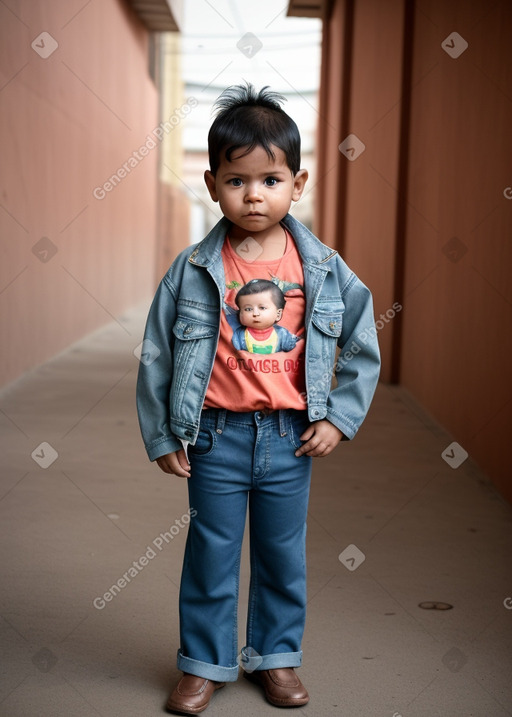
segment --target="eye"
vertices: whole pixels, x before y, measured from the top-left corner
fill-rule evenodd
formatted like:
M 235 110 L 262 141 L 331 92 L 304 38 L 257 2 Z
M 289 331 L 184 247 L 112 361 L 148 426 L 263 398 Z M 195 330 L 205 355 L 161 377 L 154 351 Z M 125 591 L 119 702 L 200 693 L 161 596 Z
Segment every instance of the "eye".
M 265 185 L 271 187 L 276 185 L 279 181 L 279 180 L 274 177 L 270 176 L 265 179 Z
M 230 180 L 229 181 L 229 182 L 232 186 L 237 187 L 243 186 L 242 185 L 242 180 L 239 178 L 234 178 Z

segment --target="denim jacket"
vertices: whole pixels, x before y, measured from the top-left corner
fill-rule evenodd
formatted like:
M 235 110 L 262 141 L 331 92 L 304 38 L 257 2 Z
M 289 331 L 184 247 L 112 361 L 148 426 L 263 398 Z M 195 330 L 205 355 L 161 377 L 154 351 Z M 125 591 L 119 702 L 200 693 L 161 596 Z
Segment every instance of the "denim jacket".
M 220 329 L 220 318 L 225 290 L 225 281 L 221 249 L 231 222 L 223 217 L 200 243 L 190 246 L 179 254 L 159 285 L 148 315 L 137 381 L 137 408 L 142 435 L 150 461 L 180 449 L 183 441 L 194 444 L 198 435 L 201 412 L 216 353 Z M 303 402 L 311 422 L 326 419 L 339 428 L 347 439 L 353 438 L 364 419 L 369 408 L 379 376 L 380 359 L 373 314 L 372 298 L 368 289 L 347 266 L 336 251 L 323 244 L 300 222 L 287 213 L 282 222 L 293 236 L 303 264 L 305 298 L 305 365 L 306 395 Z M 330 387 L 333 375 L 337 386 Z M 341 350 L 336 361 L 336 347 Z

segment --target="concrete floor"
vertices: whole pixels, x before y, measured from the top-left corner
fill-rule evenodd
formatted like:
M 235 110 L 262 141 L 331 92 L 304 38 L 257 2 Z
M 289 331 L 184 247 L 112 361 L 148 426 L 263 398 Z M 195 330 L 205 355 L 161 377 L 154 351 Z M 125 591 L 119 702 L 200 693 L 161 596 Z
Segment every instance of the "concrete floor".
M 0 490 L 1 561 L 3 572 L 0 590 L 1 644 L 0 715 L 8 717 L 69 717 L 158 715 L 176 678 L 175 651 L 178 645 L 177 596 L 186 529 L 182 529 L 152 557 L 102 610 L 93 605 L 188 509 L 185 480 L 165 475 L 146 460 L 136 419 L 133 393 L 138 363 L 132 351 L 140 343 L 147 306 L 101 329 L 7 388 L 0 397 L 2 471 Z M 309 601 L 303 667 L 298 672 L 312 695 L 309 705 L 296 711 L 305 717 L 502 717 L 512 714 L 511 664 L 512 596 L 510 561 L 512 538 L 511 507 L 502 500 L 469 459 L 454 469 L 440 456 L 453 440 L 400 388 L 381 385 L 366 423 L 353 443 L 342 444 L 329 458 L 315 459 L 308 531 Z M 241 679 L 216 694 L 206 714 L 257 717 L 277 714 L 253 684 Z M 240 617 L 241 646 L 248 581 L 247 554 L 243 563 Z M 423 610 L 418 605 L 425 600 L 452 603 L 452 610 Z M 447 450 L 452 464 L 461 454 L 457 447 Z M 344 550 L 345 564 L 338 557 Z

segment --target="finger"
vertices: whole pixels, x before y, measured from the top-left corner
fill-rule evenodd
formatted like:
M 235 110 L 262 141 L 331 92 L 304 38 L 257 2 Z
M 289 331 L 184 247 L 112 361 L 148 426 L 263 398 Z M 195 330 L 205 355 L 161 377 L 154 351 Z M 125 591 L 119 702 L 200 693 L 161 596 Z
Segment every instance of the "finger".
M 181 477 L 190 477 L 190 472 L 188 468 L 180 463 L 179 457 L 174 454 L 170 457 L 170 461 L 172 468 L 171 472 Z M 185 463 L 186 460 L 184 455 L 182 459 Z
M 313 443 L 309 449 L 306 447 L 310 444 L 306 444 L 303 448 L 307 448 L 305 452 L 307 456 L 314 457 L 322 457 L 329 454 L 331 449 L 330 450 L 329 444 L 320 440 Z
M 177 453 L 177 458 L 180 465 L 185 471 L 189 471 L 190 469 L 190 464 L 188 460 L 187 459 L 184 449 L 180 449 Z
M 296 456 L 299 457 L 304 454 L 311 455 L 311 451 L 315 449 L 318 444 L 318 440 L 312 439 L 303 444 L 295 453 Z
M 315 426 L 312 424 L 310 424 L 300 437 L 299 437 L 301 441 L 307 441 L 314 435 L 315 431 Z

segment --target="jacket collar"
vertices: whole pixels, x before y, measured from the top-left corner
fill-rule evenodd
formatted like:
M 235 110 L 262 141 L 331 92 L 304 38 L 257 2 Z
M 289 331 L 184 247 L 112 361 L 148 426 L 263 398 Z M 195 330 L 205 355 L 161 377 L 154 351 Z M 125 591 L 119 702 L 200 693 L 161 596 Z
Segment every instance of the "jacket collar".
M 289 230 L 295 241 L 299 252 L 304 263 L 315 265 L 321 265 L 323 269 L 329 271 L 326 262 L 338 252 L 325 245 L 307 229 L 304 225 L 288 213 L 281 222 Z M 204 239 L 198 244 L 189 257 L 189 261 L 196 265 L 207 267 L 216 262 L 220 257 L 220 253 L 227 233 L 232 223 L 224 216 L 212 229 Z

